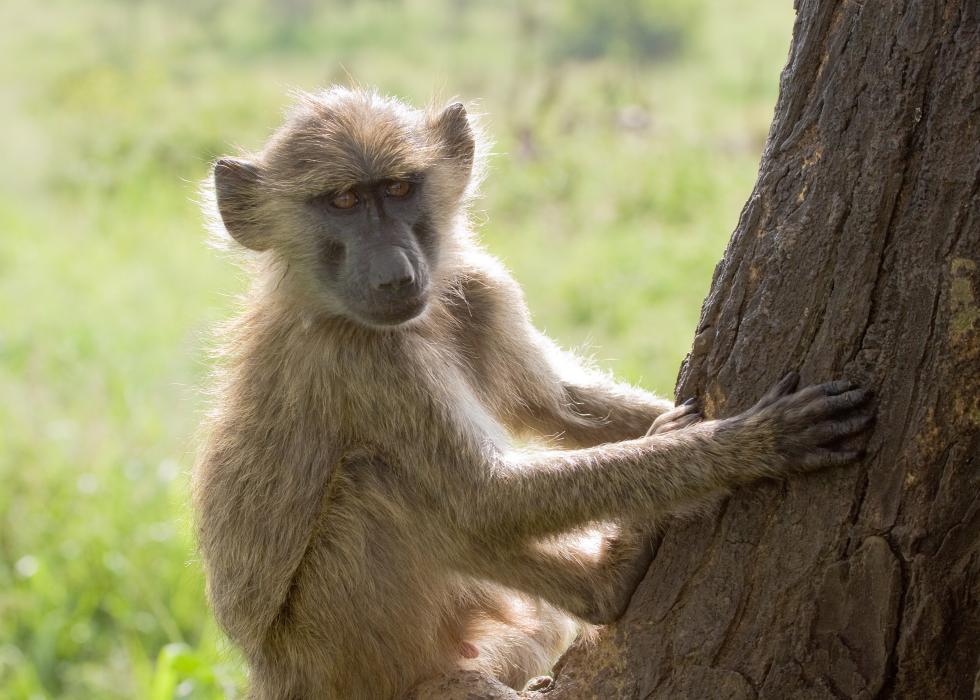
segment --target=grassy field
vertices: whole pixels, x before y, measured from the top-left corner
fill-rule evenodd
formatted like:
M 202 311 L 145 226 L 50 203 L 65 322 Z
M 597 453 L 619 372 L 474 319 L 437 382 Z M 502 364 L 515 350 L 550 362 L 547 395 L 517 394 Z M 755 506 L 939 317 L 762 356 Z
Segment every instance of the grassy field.
M 137 0 L 6 0 L 0 11 L 0 440 L 0 698 L 216 698 L 240 695 L 243 669 L 208 614 L 189 525 L 187 485 L 208 360 L 209 327 L 229 314 L 245 280 L 232 264 L 206 246 L 194 193 L 213 156 L 260 144 L 279 118 L 288 90 L 356 79 L 416 102 L 455 95 L 477 102 L 496 144 L 480 213 L 484 241 L 522 281 L 537 322 L 566 346 L 581 347 L 625 378 L 669 394 L 713 272 L 754 178 L 792 28 L 791 3 L 772 0 L 526 3 L 479 0 L 371 0 L 364 2 Z

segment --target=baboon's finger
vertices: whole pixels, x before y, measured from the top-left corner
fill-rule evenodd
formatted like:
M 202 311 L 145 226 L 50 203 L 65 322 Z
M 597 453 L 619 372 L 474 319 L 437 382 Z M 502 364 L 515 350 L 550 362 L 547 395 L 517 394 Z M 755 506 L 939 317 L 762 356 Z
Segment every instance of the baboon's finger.
M 654 435 L 663 434 L 693 425 L 701 421 L 702 417 L 700 413 L 689 413 L 657 426 L 653 426 L 647 435 Z
M 655 432 L 662 426 L 672 421 L 674 416 L 674 410 L 666 412 L 657 417 L 653 422 L 647 434 L 651 434 Z
M 804 437 L 818 444 L 822 444 L 859 434 L 867 429 L 872 423 L 875 417 L 871 414 L 865 414 L 838 421 L 825 421 L 814 426 L 804 432 Z
M 691 413 L 699 410 L 698 405 L 694 399 L 691 399 L 673 410 L 672 413 L 673 413 L 679 416 L 687 415 Z
M 761 408 L 770 405 L 780 398 L 791 393 L 797 386 L 799 379 L 799 374 L 795 371 L 791 371 L 785 375 L 764 394 L 756 404 L 756 408 Z
M 849 380 L 844 379 L 840 379 L 818 385 L 817 386 L 824 394 L 830 396 L 839 394 L 855 387 L 854 383 Z
M 810 402 L 817 398 L 836 395 L 853 387 L 853 384 L 847 380 L 837 380 L 830 382 L 807 386 L 791 396 L 789 400 L 798 405 Z
M 655 431 L 659 430 L 662 426 L 698 410 L 698 408 L 694 399 L 689 399 L 688 401 L 672 409 L 665 412 L 656 418 L 651 426 L 651 430 Z
M 806 405 L 793 411 L 797 418 L 820 420 L 858 407 L 869 401 L 872 392 L 861 387 L 833 395 L 826 395 L 812 401 Z
M 675 421 L 676 429 L 685 427 L 696 424 L 702 420 L 702 417 L 700 413 L 691 413 Z

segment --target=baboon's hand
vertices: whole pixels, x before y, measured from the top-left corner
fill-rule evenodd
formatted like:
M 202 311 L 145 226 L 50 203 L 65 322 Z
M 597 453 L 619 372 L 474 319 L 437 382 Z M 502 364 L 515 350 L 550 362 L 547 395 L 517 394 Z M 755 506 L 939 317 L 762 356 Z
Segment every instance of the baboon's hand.
M 863 450 L 851 446 L 834 450 L 835 444 L 866 431 L 873 421 L 873 411 L 864 408 L 871 396 L 870 391 L 857 387 L 845 379 L 810 386 L 795 392 L 799 377 L 796 372 L 790 372 L 746 412 L 724 421 L 722 428 L 743 431 L 769 448 L 763 451 L 772 453 L 764 457 L 765 466 L 777 474 L 787 471 L 806 471 L 849 464 L 862 456 Z
M 678 406 L 658 416 L 647 432 L 646 436 L 660 434 L 681 429 L 700 422 L 703 418 L 700 412 L 700 407 L 695 398 L 691 398 Z

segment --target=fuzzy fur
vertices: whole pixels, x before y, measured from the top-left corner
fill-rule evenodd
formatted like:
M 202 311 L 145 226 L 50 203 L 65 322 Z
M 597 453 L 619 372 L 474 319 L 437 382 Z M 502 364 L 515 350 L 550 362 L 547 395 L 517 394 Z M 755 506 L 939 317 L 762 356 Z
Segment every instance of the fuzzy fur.
M 515 687 L 547 670 L 585 622 L 604 623 L 620 614 L 651 556 L 634 526 L 734 485 L 782 471 L 771 420 L 756 417 L 737 423 L 710 421 L 646 437 L 647 429 L 672 405 L 639 389 L 618 383 L 558 349 L 532 326 L 520 289 L 503 267 L 476 244 L 466 211 L 481 166 L 479 136 L 460 106 L 422 112 L 368 91 L 335 89 L 302 98 L 263 151 L 248 158 L 241 187 L 229 188 L 211 219 L 254 250 L 254 283 L 240 316 L 223 330 L 223 356 L 193 487 L 199 539 L 214 615 L 250 661 L 252 698 L 396 698 L 424 679 L 461 668 L 477 669 Z M 409 172 L 425 172 L 427 203 L 440 248 L 428 308 L 418 319 L 391 329 L 369 328 L 349 318 L 317 286 L 302 199 L 327 189 Z M 584 529 L 602 524 L 588 546 L 576 543 Z

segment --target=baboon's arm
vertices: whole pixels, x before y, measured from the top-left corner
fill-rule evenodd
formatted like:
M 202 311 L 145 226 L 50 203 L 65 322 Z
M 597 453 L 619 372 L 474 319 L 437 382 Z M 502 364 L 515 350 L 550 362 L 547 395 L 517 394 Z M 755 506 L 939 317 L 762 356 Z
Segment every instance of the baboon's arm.
M 513 547 L 485 547 L 469 549 L 459 561 L 464 572 L 495 582 L 540 598 L 593 624 L 606 624 L 620 617 L 634 591 L 649 567 L 653 554 L 652 538 L 633 529 L 625 528 L 611 539 L 594 541 L 597 550 L 588 552 L 563 539 L 519 543 Z
M 485 468 L 487 483 L 478 488 L 469 488 L 465 499 L 466 513 L 459 515 L 476 536 L 489 536 L 493 541 L 514 542 L 566 532 L 592 522 L 622 518 L 640 518 L 697 500 L 708 493 L 765 475 L 779 473 L 773 455 L 767 454 L 765 439 L 752 450 L 750 437 L 733 435 L 721 428 L 721 421 L 711 421 L 679 432 L 571 450 L 552 450 L 503 455 Z
M 673 407 L 673 403 L 639 388 L 615 381 L 608 375 L 584 366 L 575 356 L 560 349 L 548 338 L 532 327 L 526 327 L 525 360 L 513 359 L 528 368 L 524 379 L 514 387 L 523 400 L 520 405 L 524 408 L 518 420 L 534 434 L 553 438 L 560 446 L 568 448 L 585 447 L 637 438 L 646 434 L 654 420 Z M 535 357 L 530 363 L 527 357 Z
M 325 450 L 299 440 L 302 430 L 289 430 L 293 423 L 272 420 L 269 431 L 240 430 L 230 426 L 217 426 L 196 468 L 193 486 L 199 542 L 207 573 L 208 591 L 216 617 L 229 635 L 249 653 L 257 650 L 286 603 L 292 583 L 304 557 L 322 502 L 333 459 Z
M 476 455 L 471 459 L 489 461 L 482 469 L 460 470 L 462 477 L 478 472 L 483 483 L 462 483 L 461 493 L 445 501 L 458 509 L 453 519 L 477 537 L 507 543 L 568 531 L 591 522 L 625 517 L 640 518 L 689 504 L 710 493 L 763 477 L 851 463 L 860 456 L 857 450 L 832 450 L 824 446 L 865 431 L 872 416 L 855 412 L 870 396 L 845 380 L 793 391 L 797 377 L 791 373 L 750 409 L 732 418 L 696 424 L 682 430 L 588 448 L 485 456 Z
M 543 437 L 563 448 L 586 447 L 643 437 L 656 418 L 672 407 L 672 403 L 643 390 L 615 381 L 606 374 L 587 367 L 580 359 L 562 349 L 533 326 L 519 286 L 497 262 L 488 257 L 479 257 L 460 283 L 464 302 L 455 306 L 466 354 L 472 357 L 476 381 L 499 418 L 513 433 L 534 437 Z

